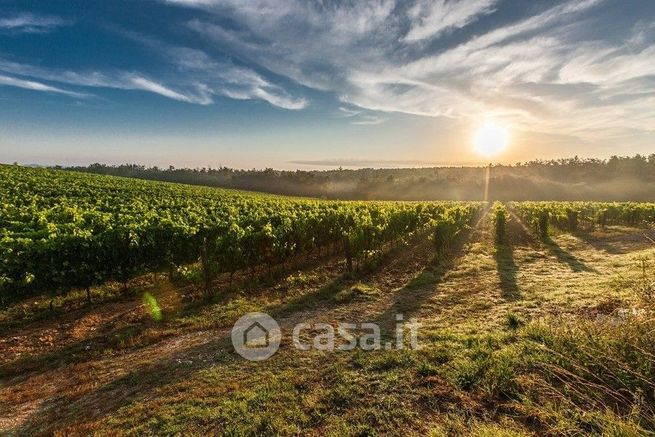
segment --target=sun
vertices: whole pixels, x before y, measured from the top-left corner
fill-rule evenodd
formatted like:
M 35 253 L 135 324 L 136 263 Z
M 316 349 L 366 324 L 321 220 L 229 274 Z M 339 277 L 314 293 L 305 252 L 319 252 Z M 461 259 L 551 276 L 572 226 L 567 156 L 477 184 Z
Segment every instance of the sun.
M 481 126 L 475 135 L 473 144 L 476 152 L 487 157 L 490 157 L 497 154 L 502 151 L 507 147 L 509 141 L 509 137 L 507 128 L 494 122 L 487 122 Z

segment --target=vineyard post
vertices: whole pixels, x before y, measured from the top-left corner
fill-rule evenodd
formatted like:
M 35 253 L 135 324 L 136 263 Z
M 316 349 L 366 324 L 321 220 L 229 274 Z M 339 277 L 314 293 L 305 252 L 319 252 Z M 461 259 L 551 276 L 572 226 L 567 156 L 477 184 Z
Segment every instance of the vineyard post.
M 174 263 L 171 261 L 169 261 L 168 266 L 168 271 L 169 281 L 173 282 L 175 279 L 175 272 L 176 268 Z
M 504 244 L 506 237 L 506 225 L 508 212 L 505 206 L 498 202 L 494 206 L 494 218 L 495 236 L 497 244 Z
M 570 232 L 574 232 L 577 230 L 578 224 L 578 211 L 570 209 L 567 209 L 566 213 L 567 211 L 568 227 Z
M 445 251 L 445 240 L 444 231 L 438 220 L 436 224 L 435 224 L 433 241 L 436 249 L 437 255 L 441 256 Z
M 348 274 L 353 272 L 353 261 L 352 257 L 350 239 L 348 234 L 344 234 L 344 249 L 346 260 L 346 264 Z
M 538 217 L 538 234 L 541 240 L 545 240 L 548 238 L 549 228 L 549 212 L 546 210 L 541 210 Z
M 210 262 L 209 257 L 209 252 L 207 238 L 206 236 L 203 236 L 201 248 L 201 264 L 203 272 L 204 286 L 204 292 L 206 296 L 209 296 L 211 287 L 212 278 Z
M 601 211 L 600 218 L 600 228 L 604 230 L 606 226 L 608 213 L 607 209 L 605 209 Z

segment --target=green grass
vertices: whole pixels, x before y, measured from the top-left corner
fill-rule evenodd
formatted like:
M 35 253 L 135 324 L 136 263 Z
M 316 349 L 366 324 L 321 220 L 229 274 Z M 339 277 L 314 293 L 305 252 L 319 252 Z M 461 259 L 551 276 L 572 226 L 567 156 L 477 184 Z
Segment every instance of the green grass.
M 380 291 L 376 288 L 372 286 L 359 282 L 358 283 L 348 288 L 343 289 L 334 295 L 334 299 L 336 302 L 343 303 L 350 302 L 354 300 L 366 300 L 374 297 L 379 295 Z

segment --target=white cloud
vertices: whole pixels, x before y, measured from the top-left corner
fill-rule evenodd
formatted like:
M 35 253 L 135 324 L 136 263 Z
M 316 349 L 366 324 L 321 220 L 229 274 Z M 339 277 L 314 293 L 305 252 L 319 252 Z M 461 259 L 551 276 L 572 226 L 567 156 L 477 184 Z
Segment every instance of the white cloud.
M 638 51 L 607 45 L 599 46 L 595 44 L 585 46 L 576 50 L 576 55 L 561 68 L 560 75 L 560 81 L 567 83 L 584 82 L 600 84 L 614 84 L 641 77 L 655 75 L 655 44 Z
M 169 57 L 172 53 L 172 58 L 179 67 L 191 73 L 191 77 L 196 81 L 203 84 L 208 94 L 221 95 L 236 99 L 246 100 L 257 99 L 265 101 L 273 105 L 284 109 L 297 110 L 305 108 L 309 103 L 305 98 L 292 96 L 281 87 L 271 83 L 262 76 L 250 68 L 237 66 L 229 62 L 219 62 L 212 59 L 204 52 L 188 48 L 164 46 L 163 49 Z
M 308 104 L 306 99 L 289 95 L 284 89 L 269 82 L 252 70 L 235 66 L 230 63 L 215 62 L 202 52 L 195 50 L 176 47 L 165 47 L 171 50 L 167 53 L 174 61 L 176 66 L 183 70 L 183 74 L 176 79 L 177 87 L 168 85 L 139 73 L 120 71 L 109 72 L 89 71 L 75 71 L 50 69 L 8 61 L 0 58 L 0 71 L 81 87 L 108 88 L 126 90 L 140 90 L 160 95 L 178 101 L 195 104 L 208 105 L 213 103 L 213 96 L 220 95 L 236 99 L 259 99 L 281 108 L 292 110 L 304 109 Z M 38 83 L 33 81 L 22 81 L 25 89 L 31 84 L 31 89 L 54 92 L 75 96 L 82 94 L 47 86 L 38 87 Z
M 200 97 L 190 97 L 170 89 L 165 86 L 143 77 L 136 75 L 126 75 L 128 81 L 124 84 L 117 86 L 126 89 L 132 88 L 147 91 L 167 97 L 176 100 L 191 103 L 207 104 L 211 103 L 211 99 Z
M 344 117 L 353 117 L 358 115 L 362 113 L 362 111 L 360 110 L 344 107 L 343 106 L 338 108 L 339 112 L 340 115 Z
M 163 59 L 174 67 L 174 71 L 159 73 L 163 78 L 155 78 L 139 72 L 116 70 L 101 71 L 93 70 L 71 70 L 43 67 L 10 61 L 0 56 L 0 71 L 31 78 L 81 87 L 106 88 L 126 90 L 141 90 L 182 102 L 204 105 L 213 104 L 215 96 L 224 96 L 240 100 L 251 99 L 262 100 L 281 108 L 295 110 L 304 108 L 309 104 L 305 98 L 292 96 L 280 86 L 272 83 L 252 69 L 235 65 L 231 62 L 214 60 L 203 51 L 191 48 L 166 44 L 152 38 L 133 32 L 111 29 L 159 53 Z M 0 20 L 0 26 L 20 28 L 26 31 L 26 25 L 35 29 L 38 23 L 44 30 L 47 26 L 65 25 L 64 21 L 54 17 L 37 17 L 25 13 L 17 18 Z M 42 84 L 33 80 L 20 80 L 7 78 L 4 84 L 42 91 L 55 92 L 72 96 L 81 96 L 82 94 Z
M 475 20 L 480 16 L 493 12 L 496 0 L 426 0 L 418 2 L 408 10 L 408 14 L 412 21 L 410 29 L 403 39 L 405 41 L 417 41 L 435 37 L 448 30 L 464 27 Z
M 0 58 L 0 70 L 12 74 L 31 77 L 40 80 L 65 84 L 79 87 L 106 88 L 126 90 L 139 90 L 153 93 L 179 101 L 198 104 L 211 104 L 211 98 L 203 91 L 202 87 L 192 86 L 183 92 L 174 90 L 156 81 L 137 73 L 120 71 L 106 73 L 95 71 L 74 71 L 44 68 L 31 65 L 8 61 Z M 60 93 L 72 96 L 80 96 L 85 94 L 81 93 L 59 90 Z M 42 91 L 58 92 L 51 89 L 43 89 L 31 88 Z M 31 81 L 23 81 L 30 83 L 38 83 Z M 49 87 L 57 90 L 60 88 Z
M 365 110 L 352 107 L 339 106 L 337 115 L 344 118 L 348 119 L 352 125 L 376 125 L 381 124 L 387 121 L 387 118 L 372 114 Z
M 21 14 L 0 18 L 0 30 L 12 33 L 48 33 L 60 27 L 66 26 L 71 24 L 70 22 L 59 17 L 55 16 L 41 16 L 28 13 L 23 13 Z
M 297 110 L 305 108 L 309 103 L 303 98 L 292 98 L 275 91 L 270 91 L 263 87 L 244 88 L 244 89 L 224 87 L 214 91 L 231 98 L 241 100 L 261 99 L 275 106 L 286 109 L 293 110 Z
M 382 117 L 371 115 L 365 115 L 358 119 L 351 122 L 351 124 L 356 125 L 378 125 L 384 123 L 387 119 Z
M 70 91 L 44 84 L 36 81 L 26 80 L 8 76 L 0 75 L 0 85 L 16 87 L 37 91 L 53 93 L 66 95 L 71 97 L 84 98 L 89 96 L 86 94 Z
M 292 110 L 303 109 L 308 105 L 308 101 L 301 97 L 294 97 L 279 85 L 275 85 L 251 68 L 236 65 L 228 61 L 218 61 L 212 58 L 204 51 L 192 48 L 167 44 L 155 39 L 133 32 L 118 30 L 122 35 L 131 39 L 136 42 L 153 50 L 176 69 L 176 80 L 194 91 L 193 95 L 188 94 L 183 95 L 173 90 L 162 90 L 157 87 L 150 87 L 151 91 L 159 90 L 161 94 L 179 100 L 202 104 L 213 104 L 213 96 L 224 96 L 235 99 L 244 100 L 262 100 L 280 108 Z

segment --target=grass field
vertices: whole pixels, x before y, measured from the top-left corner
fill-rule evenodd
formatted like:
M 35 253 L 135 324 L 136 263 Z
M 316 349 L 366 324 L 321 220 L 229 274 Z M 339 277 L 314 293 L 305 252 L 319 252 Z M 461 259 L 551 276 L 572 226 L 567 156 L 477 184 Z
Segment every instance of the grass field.
M 509 219 L 506 244 L 495 245 L 490 214 L 486 214 L 444 255 L 436 257 L 432 244 L 424 237 L 390 250 L 380 261 L 353 275 L 344 275 L 341 256 L 312 258 L 299 269 L 272 279 L 243 280 L 209 301 L 201 299 L 198 283 L 171 283 L 163 276 L 148 275 L 133 281 L 127 294 L 111 284 L 94 289 L 95 301 L 87 305 L 82 291 L 60 299 L 52 312 L 45 297 L 13 304 L 1 313 L 0 429 L 3 434 L 190 434 L 373 435 L 377 434 L 456 435 L 642 435 L 654 429 L 653 383 L 652 306 L 643 290 L 653 279 L 655 257 L 654 230 L 613 226 L 603 231 L 555 234 L 547 243 L 537 242 L 517 217 Z M 420 321 L 419 349 L 337 352 L 299 351 L 284 340 L 278 353 L 264 362 L 248 362 L 236 354 L 230 342 L 230 330 L 235 320 L 248 311 L 264 311 L 276 318 L 285 334 L 298 322 L 377 322 L 388 337 L 397 312 Z M 158 321 L 143 299 L 144 292 L 154 296 L 163 316 Z

